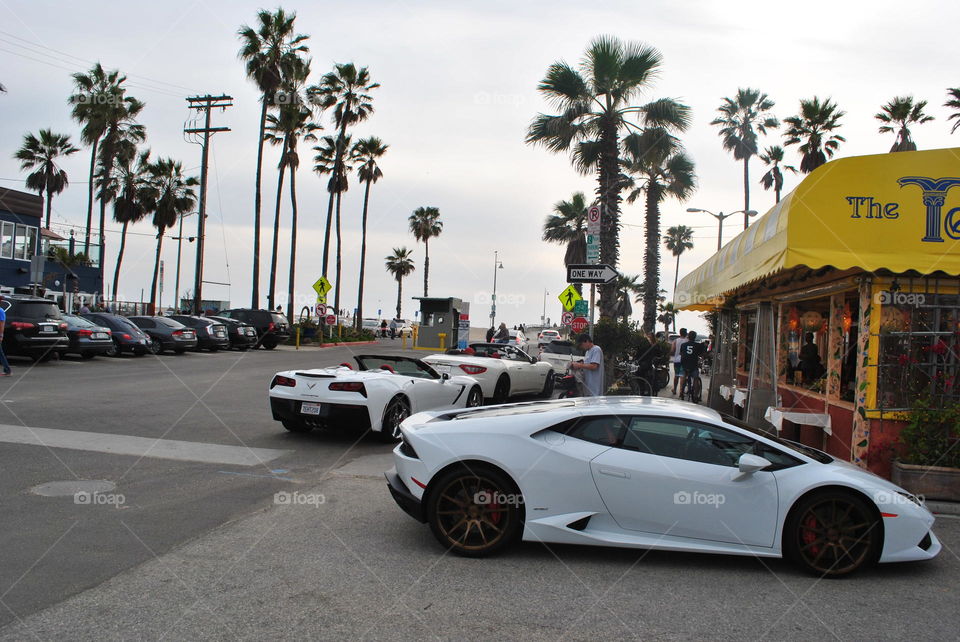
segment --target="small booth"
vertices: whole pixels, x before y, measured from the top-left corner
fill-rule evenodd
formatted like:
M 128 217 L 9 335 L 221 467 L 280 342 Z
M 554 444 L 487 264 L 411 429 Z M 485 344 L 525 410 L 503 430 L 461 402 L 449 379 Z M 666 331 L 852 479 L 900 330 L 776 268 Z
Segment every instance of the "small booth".
M 887 463 L 877 454 L 895 440 L 918 398 L 944 404 L 960 402 L 960 194 L 960 148 L 845 158 L 828 163 L 813 172 L 789 195 L 680 282 L 674 297 L 677 309 L 716 311 L 715 355 L 708 399 L 713 407 L 887 476 Z
M 420 323 L 415 348 L 437 350 L 441 348 L 441 341 L 440 334 L 444 334 L 442 347 L 446 349 L 458 344 L 461 315 L 465 305 L 461 299 L 450 297 L 443 298 L 435 297 L 413 297 L 420 302 Z

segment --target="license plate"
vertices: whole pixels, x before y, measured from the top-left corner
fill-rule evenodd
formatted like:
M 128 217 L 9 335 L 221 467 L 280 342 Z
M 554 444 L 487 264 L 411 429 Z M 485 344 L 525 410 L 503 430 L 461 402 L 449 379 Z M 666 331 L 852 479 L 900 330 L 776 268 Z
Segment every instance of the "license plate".
M 42 325 L 44 326 L 40 326 L 40 333 L 49 334 L 55 333 L 57 329 L 53 326 Z
M 192 332 L 184 332 L 183 335 L 184 338 L 189 339 L 193 339 L 194 337 L 194 333 Z
M 221 337 L 221 338 L 225 336 L 225 332 L 221 330 L 220 331 L 216 331 L 216 336 Z
M 301 413 L 311 415 L 320 415 L 323 404 L 319 403 L 311 402 L 303 402 L 301 406 Z
M 246 335 L 249 336 L 256 336 L 256 330 L 252 329 L 246 331 Z
M 109 336 L 105 333 L 101 332 L 94 332 L 92 336 L 93 339 L 107 339 L 108 337 Z

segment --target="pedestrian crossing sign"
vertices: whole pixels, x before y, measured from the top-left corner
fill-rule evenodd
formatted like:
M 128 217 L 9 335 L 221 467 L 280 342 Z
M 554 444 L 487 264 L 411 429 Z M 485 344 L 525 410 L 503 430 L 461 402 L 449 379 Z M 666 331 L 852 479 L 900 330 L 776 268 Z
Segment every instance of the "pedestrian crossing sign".
M 558 297 L 565 310 L 569 311 L 573 311 L 577 302 L 582 300 L 582 296 L 571 283 Z

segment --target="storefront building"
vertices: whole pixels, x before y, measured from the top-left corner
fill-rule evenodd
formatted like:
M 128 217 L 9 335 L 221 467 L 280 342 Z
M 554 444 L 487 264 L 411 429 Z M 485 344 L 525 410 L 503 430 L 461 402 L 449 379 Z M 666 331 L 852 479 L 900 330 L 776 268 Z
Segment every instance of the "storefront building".
M 947 405 L 960 399 L 960 148 L 845 158 L 828 163 L 807 176 L 793 192 L 679 283 L 674 301 L 678 309 L 716 311 L 718 316 L 709 404 L 719 410 L 739 414 L 754 424 L 778 430 L 784 435 L 886 475 L 890 458 L 884 456 L 904 425 L 909 412 L 920 398 Z

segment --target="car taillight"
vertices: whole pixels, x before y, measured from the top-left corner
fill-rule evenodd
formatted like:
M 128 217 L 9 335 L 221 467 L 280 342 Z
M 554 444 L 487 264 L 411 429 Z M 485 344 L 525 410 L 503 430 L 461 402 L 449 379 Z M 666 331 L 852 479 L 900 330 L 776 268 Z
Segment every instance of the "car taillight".
M 183 330 L 174 330 L 172 333 L 173 336 L 182 336 L 183 334 Z
M 91 337 L 93 333 L 94 332 L 88 329 L 82 329 L 77 331 L 78 336 L 87 337 Z
M 130 334 L 124 334 L 122 335 L 121 335 L 123 339 L 127 340 L 131 340 L 132 338 Z
M 274 331 L 275 327 L 275 325 L 273 322 L 269 322 L 267 329 L 269 333 L 270 332 Z
M 357 392 L 366 397 L 366 392 L 364 384 L 361 382 L 334 382 L 329 385 L 329 390 L 334 391 Z
M 61 323 L 60 325 L 59 323 L 59 328 L 62 330 L 66 330 L 68 327 L 66 323 Z
M 296 381 L 295 379 L 279 375 L 276 375 L 272 381 L 270 387 L 271 388 L 278 386 L 292 387 L 296 387 Z
M 17 322 L 15 321 L 10 323 L 10 326 L 15 329 L 21 330 L 33 328 L 36 326 L 32 323 L 22 322 Z
M 472 365 L 460 364 L 460 369 L 469 375 L 476 375 L 481 374 L 487 371 L 487 367 Z

